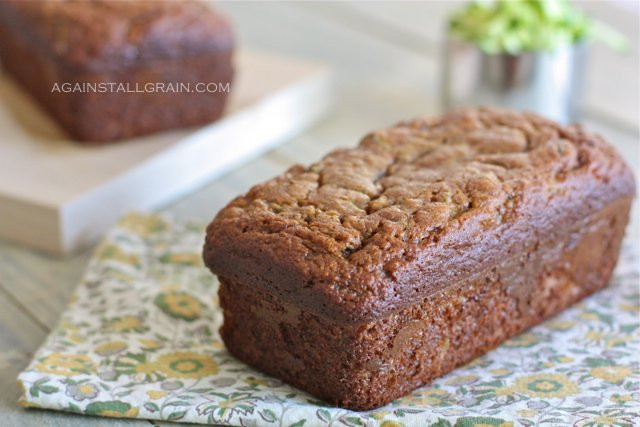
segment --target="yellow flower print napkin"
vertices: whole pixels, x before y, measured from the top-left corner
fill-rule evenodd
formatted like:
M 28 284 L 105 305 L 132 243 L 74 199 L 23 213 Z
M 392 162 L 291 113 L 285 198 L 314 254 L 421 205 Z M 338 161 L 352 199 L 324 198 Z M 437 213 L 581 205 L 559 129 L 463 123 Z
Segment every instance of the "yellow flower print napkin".
M 417 391 L 375 411 L 356 412 L 330 407 L 302 392 L 254 370 L 233 358 L 225 349 L 217 333 L 222 320 L 217 298 L 217 282 L 201 263 L 200 253 L 204 234 L 203 225 L 156 216 L 131 215 L 123 219 L 99 247 L 65 314 L 25 371 L 18 376 L 24 390 L 21 405 L 112 417 L 129 417 L 243 426 L 409 426 L 608 425 L 640 425 L 639 327 L 637 246 L 625 245 L 612 286 L 540 326 L 508 342 L 491 353 Z

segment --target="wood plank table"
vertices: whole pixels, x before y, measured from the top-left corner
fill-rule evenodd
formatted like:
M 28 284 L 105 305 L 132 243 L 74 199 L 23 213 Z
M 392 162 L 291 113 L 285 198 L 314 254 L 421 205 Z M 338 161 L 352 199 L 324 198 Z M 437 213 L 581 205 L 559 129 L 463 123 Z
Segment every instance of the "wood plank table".
M 222 3 L 217 6 L 235 21 L 240 44 L 253 48 L 322 61 L 333 67 L 337 76 L 337 106 L 325 120 L 296 139 L 212 182 L 192 194 L 165 207 L 161 211 L 180 216 L 207 221 L 234 196 L 256 183 L 283 171 L 294 163 L 307 163 L 336 147 L 355 145 L 360 137 L 369 130 L 386 126 L 404 118 L 438 112 L 439 51 L 445 16 L 460 3 L 434 1 L 417 3 Z M 102 419 L 38 410 L 23 410 L 15 404 L 19 393 L 15 379 L 56 322 L 71 292 L 79 281 L 91 253 L 91 248 L 62 260 L 0 241 L 0 425 L 17 426 L 40 425 L 139 425 L 160 424 L 152 421 Z M 589 67 L 585 114 L 585 124 L 615 144 L 640 176 L 638 162 L 639 67 L 638 54 L 638 2 L 601 2 L 584 2 L 581 6 L 615 26 L 629 38 L 632 47 L 627 55 L 618 55 L 599 45 L 594 46 Z M 638 208 L 636 204 L 628 238 L 638 238 Z

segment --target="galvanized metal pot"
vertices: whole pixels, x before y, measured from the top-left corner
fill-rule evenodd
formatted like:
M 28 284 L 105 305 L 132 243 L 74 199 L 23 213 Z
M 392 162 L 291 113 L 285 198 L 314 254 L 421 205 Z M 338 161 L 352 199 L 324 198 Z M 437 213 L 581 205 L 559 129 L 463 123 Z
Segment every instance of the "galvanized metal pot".
M 551 52 L 528 52 L 520 54 L 487 54 L 474 45 L 460 40 L 449 39 L 445 47 L 442 80 L 442 102 L 445 110 L 463 106 L 488 105 L 531 111 L 564 123 L 573 122 L 579 120 L 588 45 L 584 43 L 563 47 Z

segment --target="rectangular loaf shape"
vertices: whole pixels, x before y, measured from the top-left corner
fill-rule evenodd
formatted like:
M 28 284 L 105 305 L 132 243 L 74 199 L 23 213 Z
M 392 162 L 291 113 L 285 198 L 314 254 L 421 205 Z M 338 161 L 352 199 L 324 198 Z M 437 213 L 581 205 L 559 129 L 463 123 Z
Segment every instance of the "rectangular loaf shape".
M 616 262 L 636 185 L 631 171 L 617 153 L 598 136 L 587 133 L 579 126 L 562 126 L 532 114 L 483 108 L 458 111 L 439 117 L 414 120 L 366 136 L 356 148 L 335 151 L 309 167 L 295 166 L 283 175 L 256 186 L 221 210 L 208 228 L 203 254 L 206 265 L 220 278 L 220 300 L 225 314 L 221 335 L 230 352 L 247 363 L 338 406 L 359 410 L 381 406 L 448 372 L 607 285 Z
M 40 1 L 4 0 L 0 2 L 0 58 L 3 68 L 50 114 L 78 141 L 101 142 L 129 138 L 164 130 L 198 125 L 213 121 L 222 114 L 233 76 L 232 56 L 233 40 L 230 26 L 227 21 L 204 5 L 196 2 L 153 1 L 55 0 Z

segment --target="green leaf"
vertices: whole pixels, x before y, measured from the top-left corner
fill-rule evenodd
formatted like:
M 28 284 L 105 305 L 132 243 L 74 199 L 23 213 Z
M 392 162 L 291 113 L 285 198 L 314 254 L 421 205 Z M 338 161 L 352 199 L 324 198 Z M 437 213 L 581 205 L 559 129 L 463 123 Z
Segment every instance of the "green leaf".
M 119 413 L 123 415 L 131 409 L 131 405 L 128 403 L 120 401 L 105 401 L 101 402 L 93 402 L 87 405 L 84 411 L 85 414 L 89 415 L 93 415 L 100 416 L 103 412 L 107 412 L 111 414 L 115 413 Z
M 326 402 L 321 400 L 311 399 L 307 398 L 306 401 L 308 403 L 315 406 L 324 407 L 332 407 Z
M 608 315 L 600 313 L 596 313 L 602 322 L 606 323 L 610 326 L 613 322 L 613 317 L 610 315 Z
M 304 425 L 306 421 L 306 419 L 302 419 L 294 423 L 289 425 L 289 427 L 300 427 Z
M 169 415 L 167 418 L 168 421 L 173 421 L 178 420 L 184 417 L 187 411 L 177 411 L 169 414 Z
M 148 410 L 150 412 L 156 412 L 160 410 L 160 409 L 156 403 L 152 402 L 147 402 L 144 404 L 144 408 Z
M 588 365 L 586 366 L 592 367 L 611 366 L 612 362 L 606 359 L 600 359 L 588 357 L 584 359 L 584 362 Z
M 403 411 L 406 414 L 416 414 L 425 412 L 424 410 L 420 409 L 416 409 L 404 408 Z
M 503 424 L 505 420 L 497 418 L 487 417 L 462 417 L 458 418 L 454 426 L 455 427 L 473 427 L 478 425 L 489 426 L 493 426 L 497 427 Z
M 438 418 L 438 421 L 434 422 L 436 423 L 431 424 L 431 427 L 451 427 L 451 423 L 447 420 L 442 418 Z
M 77 413 L 82 413 L 82 412 L 81 408 L 73 403 L 69 403 L 67 407 L 63 409 L 66 411 Z
M 476 387 L 480 386 L 499 387 L 503 385 L 503 381 L 501 380 L 496 380 L 492 381 L 486 382 L 481 382 L 476 384 Z
M 329 411 L 325 409 L 318 409 L 316 412 L 316 416 L 321 420 L 324 422 L 328 423 L 330 421 L 331 417 L 331 415 Z
M 127 358 L 131 358 L 139 362 L 145 362 L 146 360 L 146 354 L 142 353 L 137 354 L 133 353 L 127 353 L 123 356 Z
M 345 421 L 347 421 L 347 425 L 353 425 L 360 426 L 365 425 L 359 417 L 349 416 L 351 417 L 343 417 L 342 419 Z
M 636 324 L 626 324 L 628 325 L 623 325 L 620 327 L 620 331 L 624 333 L 630 333 L 632 332 L 640 326 L 640 325 Z
M 539 423 L 547 423 L 559 425 L 566 423 L 566 420 L 564 420 L 560 418 L 546 418 L 544 419 L 539 421 Z
M 272 410 L 268 409 L 263 409 L 265 410 L 259 412 L 259 415 L 267 422 L 272 423 L 276 421 L 277 421 L 277 417 L 275 413 Z
M 194 396 L 186 394 L 182 394 L 175 397 L 179 398 L 177 399 L 189 400 L 193 398 Z
M 185 401 L 175 401 L 167 403 L 163 406 L 170 407 L 189 406 L 191 405 L 189 402 Z
M 57 387 L 49 385 L 43 385 L 39 387 L 39 389 L 40 391 L 46 394 L 51 394 L 59 391 L 59 389 Z
M 218 392 L 210 392 L 209 394 L 213 395 L 225 400 L 229 399 L 229 395 L 227 394 L 222 393 Z

